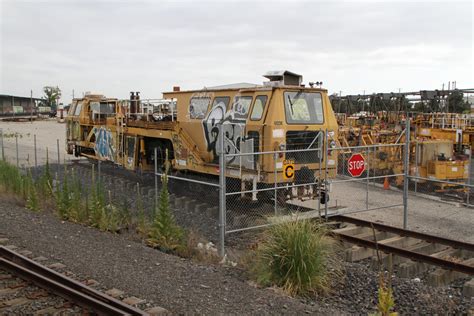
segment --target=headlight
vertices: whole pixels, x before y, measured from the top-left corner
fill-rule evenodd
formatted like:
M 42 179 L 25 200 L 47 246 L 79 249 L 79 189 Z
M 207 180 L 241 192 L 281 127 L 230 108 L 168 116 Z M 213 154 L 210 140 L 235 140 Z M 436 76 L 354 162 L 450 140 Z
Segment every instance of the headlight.
M 281 151 L 285 151 L 286 149 L 286 144 L 282 143 L 279 146 L 279 150 Z M 285 153 L 281 152 L 278 154 L 279 158 L 283 158 L 284 154 Z

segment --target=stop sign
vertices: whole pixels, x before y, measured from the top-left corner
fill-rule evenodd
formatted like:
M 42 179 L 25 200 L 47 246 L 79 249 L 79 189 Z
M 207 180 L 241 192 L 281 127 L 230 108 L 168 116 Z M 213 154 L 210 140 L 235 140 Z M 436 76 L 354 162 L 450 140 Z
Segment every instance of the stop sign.
M 363 156 L 359 153 L 356 153 L 351 156 L 348 161 L 348 170 L 349 174 L 353 177 L 358 177 L 364 172 L 365 168 L 365 160 Z

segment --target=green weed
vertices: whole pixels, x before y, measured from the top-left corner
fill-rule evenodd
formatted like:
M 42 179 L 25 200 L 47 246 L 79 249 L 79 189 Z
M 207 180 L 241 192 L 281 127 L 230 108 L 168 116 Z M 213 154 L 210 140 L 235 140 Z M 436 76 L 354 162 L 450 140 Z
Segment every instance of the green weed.
M 155 215 L 149 235 L 150 239 L 147 239 L 147 243 L 154 248 L 158 248 L 163 251 L 168 252 L 179 251 L 180 248 L 185 247 L 185 237 L 184 230 L 176 224 L 174 217 L 171 211 L 169 203 L 168 180 L 166 173 L 162 178 L 162 187 L 160 193 L 158 210 L 155 210 Z

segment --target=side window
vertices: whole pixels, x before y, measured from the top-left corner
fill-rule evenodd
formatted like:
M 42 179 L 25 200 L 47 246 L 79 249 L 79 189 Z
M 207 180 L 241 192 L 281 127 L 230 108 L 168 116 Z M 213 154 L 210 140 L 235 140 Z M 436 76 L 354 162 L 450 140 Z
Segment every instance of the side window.
M 232 109 L 234 113 L 234 118 L 237 119 L 241 119 L 245 120 L 248 117 L 250 106 L 252 102 L 253 97 L 249 96 L 238 96 L 234 98 L 234 102 L 232 108 Z
M 208 97 L 192 97 L 190 101 L 189 110 L 190 118 L 193 119 L 203 119 L 208 109 L 209 104 L 210 102 L 210 98 Z
M 77 104 L 78 103 L 72 103 L 69 109 L 68 114 L 70 116 L 74 115 L 75 108 Z
M 257 96 L 255 101 L 250 119 L 253 120 L 257 121 L 261 119 L 264 111 L 267 100 L 267 96 Z
M 127 137 L 127 155 L 129 159 L 133 159 L 135 154 L 135 137 Z
M 74 116 L 79 116 L 82 108 L 83 103 L 81 102 L 77 103 L 77 104 L 74 111 Z
M 230 97 L 215 97 L 213 102 L 212 107 L 213 108 L 218 105 L 222 105 L 225 109 L 227 112 L 227 108 L 228 106 L 230 101 Z

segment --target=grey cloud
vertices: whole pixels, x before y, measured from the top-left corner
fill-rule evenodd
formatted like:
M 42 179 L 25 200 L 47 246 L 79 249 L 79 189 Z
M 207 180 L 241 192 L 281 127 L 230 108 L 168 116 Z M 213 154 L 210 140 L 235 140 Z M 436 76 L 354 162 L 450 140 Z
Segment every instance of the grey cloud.
M 39 97 L 42 85 L 56 84 L 63 88 L 66 100 L 72 89 L 79 91 L 100 91 L 111 96 L 126 97 L 129 90 L 139 90 L 148 97 L 159 97 L 162 92 L 177 84 L 187 89 L 236 82 L 262 82 L 261 74 L 270 69 L 289 69 L 302 73 L 306 80 L 323 80 L 330 91 L 358 93 L 364 89 L 368 91 L 385 91 L 399 87 L 407 90 L 439 87 L 442 82 L 456 80 L 465 86 L 474 83 L 472 72 L 472 4 L 468 2 L 383 3 L 379 2 L 236 2 L 90 2 L 24 2 L 2 1 L 1 6 L 1 64 L 0 93 L 28 94 L 31 88 Z

